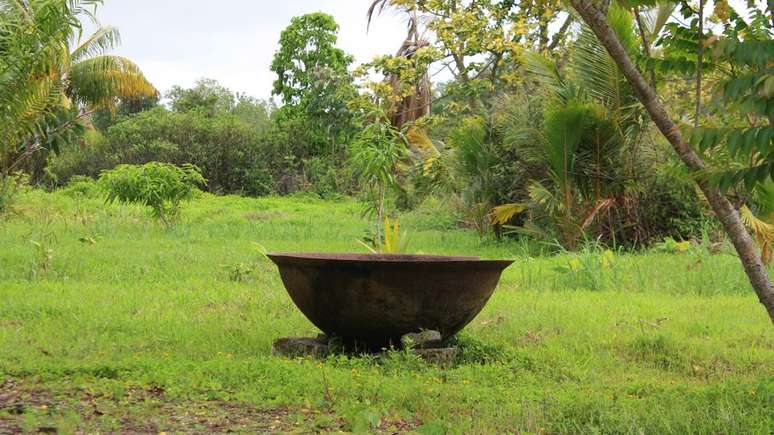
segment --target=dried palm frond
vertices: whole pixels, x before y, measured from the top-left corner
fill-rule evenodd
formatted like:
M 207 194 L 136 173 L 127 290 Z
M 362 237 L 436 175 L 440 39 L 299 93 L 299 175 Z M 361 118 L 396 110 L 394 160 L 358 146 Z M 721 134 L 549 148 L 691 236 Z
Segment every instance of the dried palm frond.
M 491 218 L 492 224 L 497 225 L 505 225 L 515 216 L 522 213 L 528 209 L 527 205 L 522 203 L 511 203 L 502 205 L 493 208 L 490 214 Z
M 756 216 L 748 206 L 743 205 L 739 210 L 741 220 L 751 233 L 756 240 L 761 251 L 762 260 L 768 265 L 774 255 L 774 250 L 772 245 L 774 244 L 774 225 Z
M 391 73 L 387 79 L 391 85 L 394 96 L 398 97 L 399 101 L 390 107 L 389 112 L 392 125 L 397 128 L 401 128 L 405 125 L 430 114 L 431 110 L 431 83 L 429 75 L 426 71 L 419 81 L 414 84 L 413 92 L 408 95 L 403 95 L 400 76 Z M 382 13 L 386 8 L 391 7 L 401 10 L 408 16 L 407 25 L 407 36 L 396 53 L 396 57 L 401 57 L 412 60 L 418 50 L 431 44 L 423 36 L 423 32 L 420 31 L 420 19 L 416 5 L 405 9 L 400 3 L 393 0 L 373 0 L 368 10 L 367 17 L 369 28 L 374 16 Z

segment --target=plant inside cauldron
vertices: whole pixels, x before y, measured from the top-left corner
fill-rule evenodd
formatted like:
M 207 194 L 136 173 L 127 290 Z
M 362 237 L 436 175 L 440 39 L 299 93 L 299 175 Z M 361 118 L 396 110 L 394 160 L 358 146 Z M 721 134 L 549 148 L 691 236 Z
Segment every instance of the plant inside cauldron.
M 371 252 L 375 254 L 395 254 L 406 253 L 408 246 L 408 232 L 400 230 L 400 223 L 398 218 L 392 220 L 388 217 L 384 217 L 384 228 L 374 236 L 370 236 L 357 241 Z
M 397 185 L 396 175 L 400 161 L 407 156 L 408 150 L 406 136 L 402 131 L 391 125 L 385 111 L 377 109 L 369 113 L 367 117 L 369 121 L 363 130 L 356 136 L 349 149 L 349 164 L 357 178 L 365 188 L 364 191 L 366 206 L 364 214 L 374 217 L 377 238 L 381 238 L 379 225 L 386 216 L 386 203 L 388 191 Z

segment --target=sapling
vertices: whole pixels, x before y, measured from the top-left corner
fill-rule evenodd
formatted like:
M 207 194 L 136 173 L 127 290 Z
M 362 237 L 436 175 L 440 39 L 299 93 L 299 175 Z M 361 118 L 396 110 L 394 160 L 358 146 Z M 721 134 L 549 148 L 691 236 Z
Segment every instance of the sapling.
M 395 176 L 397 165 L 407 153 L 406 139 L 403 133 L 392 126 L 384 113 L 377 110 L 368 117 L 374 120 L 364 128 L 356 137 L 350 147 L 349 163 L 358 179 L 366 188 L 368 202 L 366 213 L 374 216 L 377 229 L 377 239 L 381 236 L 378 226 L 383 220 L 385 216 L 385 206 L 387 191 L 397 184 Z

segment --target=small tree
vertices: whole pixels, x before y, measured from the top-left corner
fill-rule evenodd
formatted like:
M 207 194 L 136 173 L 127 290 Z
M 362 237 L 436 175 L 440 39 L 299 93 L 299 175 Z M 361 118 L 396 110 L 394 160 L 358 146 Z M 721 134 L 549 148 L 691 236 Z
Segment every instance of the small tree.
M 395 173 L 397 164 L 407 153 L 406 139 L 402 132 L 393 127 L 389 120 L 383 112 L 376 112 L 370 117 L 374 120 L 356 136 L 349 150 L 350 155 L 349 162 L 359 180 L 367 187 L 370 205 L 368 211 L 376 216 L 377 228 L 379 223 L 383 222 L 385 214 L 385 204 L 387 189 L 396 184 Z
M 196 166 L 189 164 L 178 167 L 170 164 L 154 162 L 143 165 L 121 165 L 112 170 L 103 172 L 100 177 L 99 182 L 107 193 L 107 203 L 115 202 L 144 205 L 151 208 L 153 217 L 161 221 L 166 225 L 172 225 L 179 219 L 181 202 L 190 200 L 193 196 L 197 185 L 202 185 L 207 182 L 202 176 L 200 171 Z

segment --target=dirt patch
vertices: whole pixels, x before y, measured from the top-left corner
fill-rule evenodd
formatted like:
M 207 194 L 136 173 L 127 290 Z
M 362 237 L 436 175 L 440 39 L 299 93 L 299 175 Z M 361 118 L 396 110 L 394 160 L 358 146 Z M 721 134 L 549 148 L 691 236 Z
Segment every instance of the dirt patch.
M 91 432 L 155 433 L 168 432 L 181 433 L 223 433 L 227 432 L 278 433 L 299 431 L 298 422 L 291 419 L 293 414 L 289 408 L 263 409 L 245 404 L 220 400 L 197 402 L 179 402 L 166 399 L 163 388 L 152 385 L 144 389 L 135 388 L 126 391 L 118 398 L 81 389 L 70 393 L 60 392 L 56 395 L 42 388 L 17 380 L 6 380 L 0 384 L 0 434 L 16 434 L 21 432 L 58 433 L 63 429 L 56 423 L 67 418 L 70 425 L 75 425 L 78 431 Z
M 42 389 L 30 388 L 18 381 L 8 379 L 0 383 L 0 434 L 13 434 L 20 433 L 23 429 L 21 425 L 25 415 L 33 411 L 48 409 L 52 401 L 51 395 Z M 44 432 L 51 428 L 41 426 L 39 429 Z
M 96 392 L 84 387 L 66 391 L 51 391 L 27 381 L 10 379 L 0 382 L 0 435 L 28 432 L 49 433 L 73 432 L 88 433 L 102 432 L 109 433 L 157 434 L 162 433 L 222 433 L 235 432 L 258 433 L 281 433 L 340 432 L 348 430 L 345 420 L 325 410 L 310 409 L 304 407 L 296 409 L 286 407 L 262 408 L 247 404 L 223 400 L 197 401 L 181 401 L 168 398 L 163 386 L 149 385 L 142 388 L 129 388 L 119 393 Z M 384 416 L 371 432 L 386 434 L 412 432 L 422 425 L 419 419 L 404 420 L 396 416 Z

